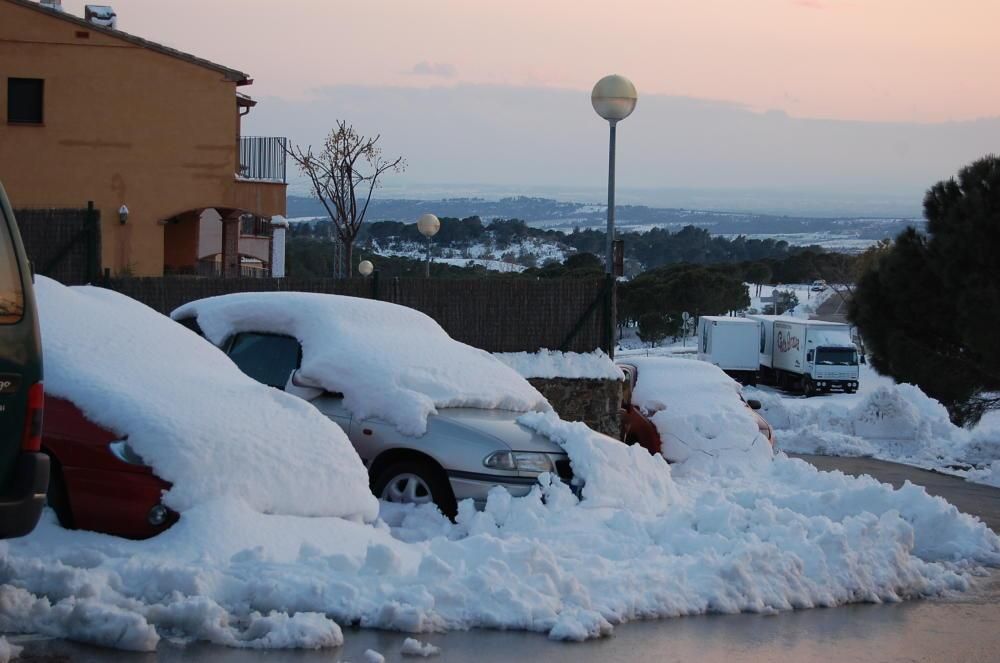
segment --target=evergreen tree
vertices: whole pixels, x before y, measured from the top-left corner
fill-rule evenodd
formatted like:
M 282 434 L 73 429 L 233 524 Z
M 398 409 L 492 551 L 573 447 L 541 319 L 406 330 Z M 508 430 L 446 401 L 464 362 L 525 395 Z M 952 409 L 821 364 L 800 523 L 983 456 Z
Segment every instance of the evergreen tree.
M 946 406 L 953 421 L 965 426 L 976 422 L 987 410 L 1000 407 L 1000 321 L 1000 191 L 1000 158 L 990 155 L 960 170 L 958 177 L 934 185 L 924 197 L 924 212 L 928 222 L 926 237 L 908 228 L 861 277 L 850 308 L 850 317 L 862 333 L 874 367 L 901 382 L 912 382 Z

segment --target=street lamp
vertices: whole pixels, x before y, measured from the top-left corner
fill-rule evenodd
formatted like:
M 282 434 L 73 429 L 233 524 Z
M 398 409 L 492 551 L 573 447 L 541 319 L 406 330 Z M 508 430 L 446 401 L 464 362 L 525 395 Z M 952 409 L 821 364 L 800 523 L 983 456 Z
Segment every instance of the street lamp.
M 372 274 L 374 270 L 374 267 L 372 262 L 368 260 L 362 260 L 358 266 L 358 270 L 361 275 L 366 278 Z
M 620 75 L 609 75 L 598 81 L 592 91 L 592 104 L 597 114 L 609 122 L 610 129 L 607 230 L 606 253 L 606 273 L 611 274 L 613 270 L 613 244 L 615 237 L 614 218 L 615 196 L 615 168 L 616 124 L 630 115 L 635 108 L 637 101 L 637 91 L 632 82 Z
M 431 239 L 440 229 L 440 220 L 433 214 L 428 213 L 419 217 L 417 224 L 419 232 L 427 238 L 426 263 L 425 276 L 429 278 L 430 274 L 430 263 Z

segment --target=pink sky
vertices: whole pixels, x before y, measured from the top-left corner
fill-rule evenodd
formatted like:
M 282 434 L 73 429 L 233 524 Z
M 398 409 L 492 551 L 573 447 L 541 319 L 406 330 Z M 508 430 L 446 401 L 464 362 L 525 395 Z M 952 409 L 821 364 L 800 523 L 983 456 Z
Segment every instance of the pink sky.
M 737 102 L 758 110 L 779 109 L 797 117 L 930 122 L 1000 116 L 1000 87 L 993 81 L 1000 58 L 1000 3 L 993 0 L 468 0 L 108 0 L 118 12 L 121 29 L 186 50 L 254 75 L 253 96 L 306 97 L 313 88 L 346 83 L 380 86 L 427 86 L 466 83 L 587 89 L 601 76 L 614 71 L 631 77 L 642 94 L 678 95 Z M 82 15 L 84 0 L 62 0 L 66 10 Z

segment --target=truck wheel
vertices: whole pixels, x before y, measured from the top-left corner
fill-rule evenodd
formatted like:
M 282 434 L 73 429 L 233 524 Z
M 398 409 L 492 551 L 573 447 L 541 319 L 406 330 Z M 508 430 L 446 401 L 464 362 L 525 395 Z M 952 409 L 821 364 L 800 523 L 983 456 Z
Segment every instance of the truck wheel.
M 430 462 L 414 459 L 394 463 L 374 478 L 372 489 L 376 497 L 389 502 L 418 504 L 433 502 L 447 518 L 454 519 L 457 513 L 457 502 L 447 477 L 441 468 Z
M 816 395 L 816 387 L 814 381 L 809 377 L 803 377 L 803 392 L 806 397 L 811 397 Z

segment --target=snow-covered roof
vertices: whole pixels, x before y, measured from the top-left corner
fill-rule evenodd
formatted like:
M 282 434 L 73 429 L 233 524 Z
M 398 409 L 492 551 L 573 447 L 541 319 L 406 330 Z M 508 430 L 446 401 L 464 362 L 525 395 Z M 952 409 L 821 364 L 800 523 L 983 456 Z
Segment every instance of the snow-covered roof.
M 624 376 L 622 372 L 604 352 L 600 350 L 590 353 L 565 352 L 543 349 L 537 352 L 496 353 L 492 355 L 512 368 L 525 378 L 559 378 L 621 380 Z
M 176 319 L 195 317 L 206 336 L 218 345 L 234 333 L 248 331 L 287 334 L 301 341 L 303 354 L 300 377 L 330 391 L 344 393 L 344 404 L 356 417 L 384 419 L 405 434 L 422 435 L 426 429 L 427 417 L 439 408 L 460 407 L 510 410 L 520 412 L 551 409 L 544 397 L 521 376 L 487 352 L 453 340 L 434 320 L 417 310 L 389 303 L 346 296 L 291 292 L 236 293 L 200 300 L 180 307 L 171 314 Z
M 50 394 L 72 401 L 90 420 L 123 437 L 159 477 L 174 484 L 164 500 L 179 512 L 218 498 L 242 500 L 259 512 L 375 519 L 378 506 L 369 489 L 367 472 L 343 431 L 306 402 L 260 384 L 243 374 L 222 352 L 192 332 L 136 301 L 112 291 L 91 287 L 69 288 L 39 275 L 36 286 L 45 361 L 45 389 Z
M 713 364 L 697 360 L 668 357 L 629 357 L 624 361 L 637 367 L 637 382 L 632 395 L 632 404 L 652 414 L 650 418 L 660 434 L 664 455 L 673 461 L 683 461 L 699 455 L 719 457 L 728 455 L 728 450 L 739 450 L 766 458 L 771 458 L 770 445 L 763 439 L 752 412 L 740 398 L 740 385 Z

